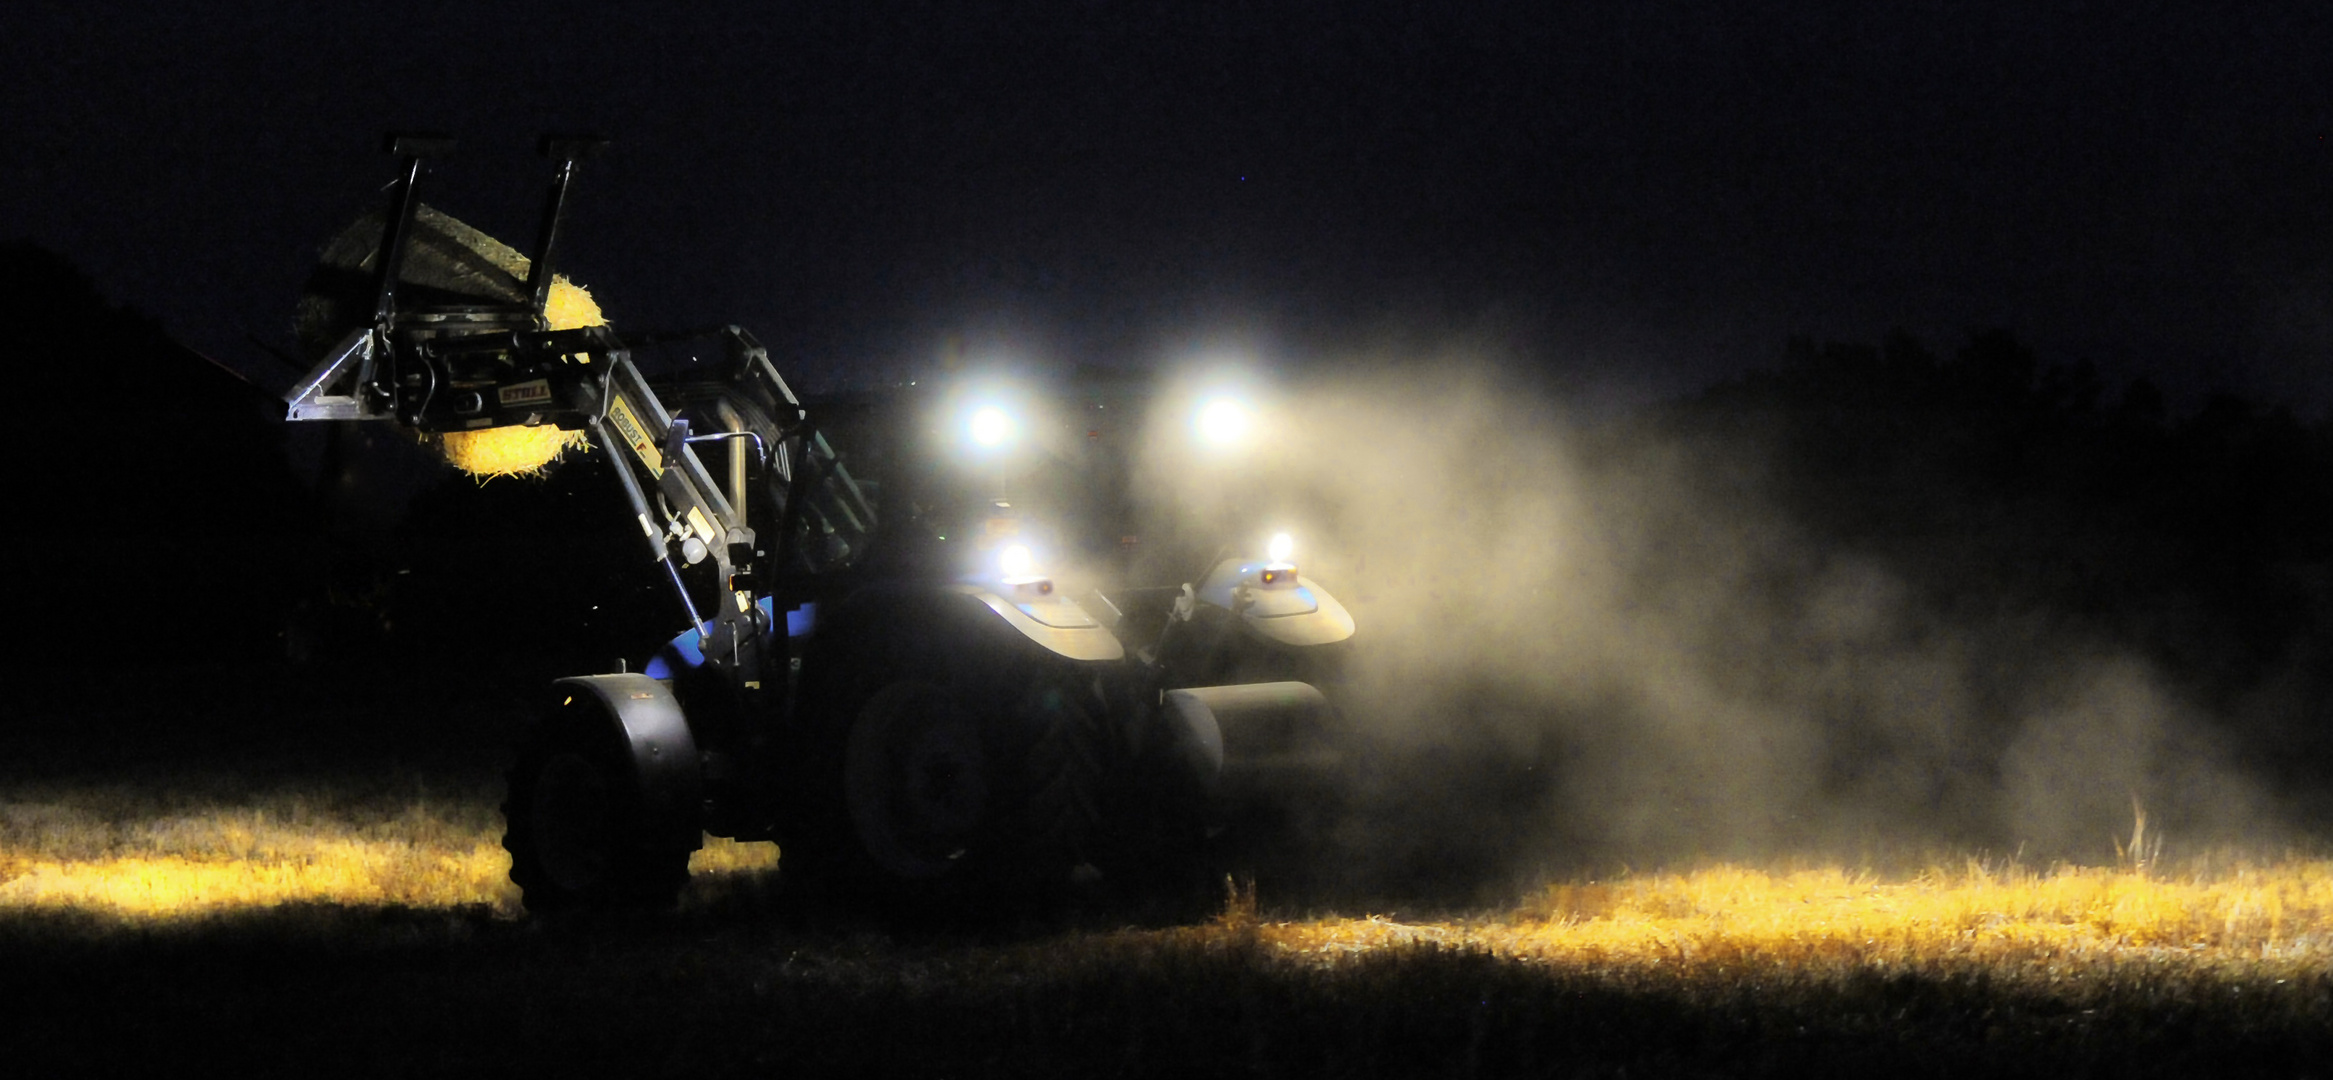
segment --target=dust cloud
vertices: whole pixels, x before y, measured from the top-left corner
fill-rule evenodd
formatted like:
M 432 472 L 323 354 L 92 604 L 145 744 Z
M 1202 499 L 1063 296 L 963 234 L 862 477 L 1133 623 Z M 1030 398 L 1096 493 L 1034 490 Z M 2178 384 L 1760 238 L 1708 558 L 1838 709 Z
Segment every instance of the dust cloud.
M 2134 797 L 2174 842 L 2268 838 L 2269 800 L 2240 774 L 2208 719 L 2169 680 L 2049 611 L 1944 602 L 1880 556 L 1826 540 L 1777 509 L 1778 472 L 1755 438 L 1695 435 L 1641 420 L 1569 422 L 1556 399 L 1488 365 L 1440 357 L 1282 387 L 1264 402 L 1261 444 L 1234 461 L 1195 460 L 1180 426 L 1158 424 L 1139 474 L 1154 505 L 1177 507 L 1188 535 L 1249 535 L 1287 527 L 1299 537 L 1302 571 L 1347 602 L 1360 626 L 1346 683 L 1331 689 L 1360 745 L 1346 814 L 1320 843 L 1350 873 L 1379 882 L 1495 885 L 1506 878 L 1720 858 L 1823 857 L 1887 862 L 1951 851 L 2106 862 L 2132 827 Z

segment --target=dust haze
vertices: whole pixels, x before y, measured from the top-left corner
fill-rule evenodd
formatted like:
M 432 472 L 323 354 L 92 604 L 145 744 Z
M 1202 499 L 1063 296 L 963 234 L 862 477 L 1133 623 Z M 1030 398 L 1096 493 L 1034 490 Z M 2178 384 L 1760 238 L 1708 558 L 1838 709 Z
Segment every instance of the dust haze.
M 1825 857 L 1887 861 L 1951 850 L 2108 862 L 2132 829 L 2134 797 L 2172 842 L 2277 841 L 2273 800 L 2241 774 L 2213 724 L 2173 681 L 2052 611 L 1942 602 L 1880 556 L 1825 541 L 1775 508 L 1776 470 L 1756 439 L 1683 436 L 1640 421 L 1567 421 L 1561 401 L 1487 364 L 1449 355 L 1357 366 L 1369 374 L 1291 381 L 1265 400 L 1264 444 L 1236 462 L 1192 462 L 1181 430 L 1159 426 L 1141 472 L 1154 505 L 1180 507 L 1195 534 L 1296 533 L 1302 571 L 1346 601 L 1360 624 L 1348 683 L 1331 691 L 1362 744 L 1346 814 L 1319 841 L 1345 871 L 1373 881 L 1471 881 L 1717 858 Z

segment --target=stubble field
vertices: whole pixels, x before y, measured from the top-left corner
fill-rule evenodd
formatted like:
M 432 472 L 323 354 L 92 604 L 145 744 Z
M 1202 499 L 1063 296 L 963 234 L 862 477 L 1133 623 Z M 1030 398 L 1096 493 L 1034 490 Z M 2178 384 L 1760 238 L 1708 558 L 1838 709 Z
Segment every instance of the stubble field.
M 927 1075 L 1586 1075 L 1824 1073 L 2200 1074 L 2232 1068 L 2310 1076 L 2333 1064 L 2333 862 L 2310 853 L 2201 852 L 2040 867 L 1969 853 L 1858 867 L 1811 860 L 1579 874 L 1461 910 L 1395 895 L 1337 895 L 1300 910 L 1269 880 L 1229 889 L 1210 916 L 1174 924 L 1108 905 L 1073 906 L 1013 925 L 900 931 L 792 903 L 774 847 L 709 843 L 679 910 L 661 918 L 527 920 L 503 875 L 492 715 L 439 708 L 382 735 L 389 706 L 294 695 L 254 707 L 243 689 L 209 686 L 53 702 L 9 728 L 0 811 L 0 954 L 11 999 L 0 1054 L 41 1071 L 218 1063 L 254 1072 L 769 1074 L 796 1067 L 904 1069 Z M 242 722 L 192 725 L 187 717 L 241 708 Z

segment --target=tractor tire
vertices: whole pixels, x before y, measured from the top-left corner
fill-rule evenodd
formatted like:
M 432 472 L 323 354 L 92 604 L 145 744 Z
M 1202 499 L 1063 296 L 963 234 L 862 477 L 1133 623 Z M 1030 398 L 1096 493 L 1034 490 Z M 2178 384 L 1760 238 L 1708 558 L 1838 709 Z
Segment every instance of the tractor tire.
M 525 739 L 507 778 L 503 845 L 511 855 L 510 879 L 521 888 L 525 909 L 537 914 L 584 910 L 642 910 L 670 908 L 687 880 L 691 848 L 670 840 L 672 831 L 650 821 L 643 793 L 618 731 L 586 714 L 559 712 L 547 717 Z
M 790 786 L 802 802 L 790 819 L 801 824 L 781 841 L 785 873 L 804 894 L 893 919 L 973 918 L 1015 909 L 1068 878 L 1094 834 L 1103 778 L 1101 705 L 1088 670 L 984 624 L 985 608 L 961 615 L 939 606 L 895 612 L 885 623 L 918 631 L 855 635 L 851 653 L 824 656 L 816 687 L 808 689 L 801 772 Z
M 1028 675 L 1029 689 L 1014 709 L 1015 718 L 1030 740 L 1022 771 L 1027 796 L 1023 813 L 1030 845 L 1028 854 L 1037 874 L 1049 866 L 1074 866 L 1094 863 L 1101 836 L 1103 794 L 1108 746 L 1104 720 L 1105 703 L 1097 681 L 1072 670 Z
M 1001 830 L 994 820 L 993 754 L 973 713 L 938 680 L 902 677 L 881 679 L 872 691 L 847 692 L 835 687 L 818 725 L 805 734 L 789 789 L 796 805 L 780 838 L 782 880 L 795 898 L 831 915 L 917 922 L 966 914 L 972 910 Z
M 1100 827 L 1088 861 L 1101 871 L 1108 897 L 1146 918 L 1180 922 L 1202 917 L 1219 908 L 1222 900 L 1222 869 L 1213 857 L 1205 794 L 1171 731 L 1141 704 L 1157 692 L 1148 686 L 1118 687 L 1105 714 L 1141 727 L 1112 746 L 1125 746 L 1132 755 L 1112 768 L 1111 781 L 1101 788 Z
M 905 679 L 890 683 L 867 700 L 852 719 L 841 754 L 844 803 L 859 852 L 878 875 L 903 881 L 931 881 L 953 874 L 989 830 L 995 786 L 978 716 L 942 688 L 921 680 Z

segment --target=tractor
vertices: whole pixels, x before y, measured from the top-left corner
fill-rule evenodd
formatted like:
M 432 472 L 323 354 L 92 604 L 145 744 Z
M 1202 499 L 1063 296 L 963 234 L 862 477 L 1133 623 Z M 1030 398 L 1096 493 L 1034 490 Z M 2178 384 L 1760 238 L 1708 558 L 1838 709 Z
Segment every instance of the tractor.
M 628 334 L 563 311 L 553 259 L 572 182 L 605 140 L 545 138 L 551 174 L 533 253 L 524 255 L 420 201 L 418 187 L 450 138 L 391 136 L 399 169 L 382 206 L 332 241 L 301 313 L 314 364 L 285 394 L 289 420 L 388 422 L 449 446 L 503 433 L 538 442 L 581 441 L 608 458 L 629 521 L 611 522 L 609 543 L 631 544 L 671 598 L 667 640 L 639 662 L 555 680 L 516 752 L 503 805 L 512 876 L 530 912 L 669 906 L 706 835 L 777 842 L 787 887 L 901 913 L 964 910 L 1103 880 L 1138 890 L 1189 881 L 1253 807 L 1294 797 L 1337 769 L 1336 710 L 1302 677 L 1355 633 L 1351 614 L 1322 586 L 1301 573 L 1283 536 L 1261 551 L 1226 548 L 1187 581 L 1131 588 L 1122 580 L 1057 580 L 1048 564 L 1078 547 L 1064 537 L 1110 532 L 1108 501 L 1090 482 L 1041 483 L 1026 470 L 945 468 L 950 452 L 1005 462 L 1030 419 L 997 405 L 908 394 L 814 410 L 798 397 L 752 334 L 736 325 L 691 335 Z M 652 385 L 634 351 L 678 348 L 701 361 Z M 837 449 L 829 430 L 879 442 L 855 458 Z

